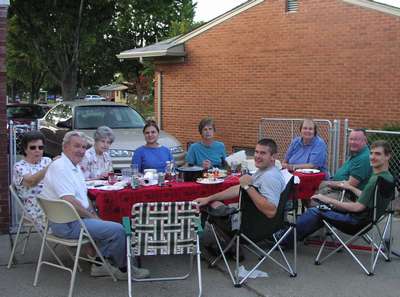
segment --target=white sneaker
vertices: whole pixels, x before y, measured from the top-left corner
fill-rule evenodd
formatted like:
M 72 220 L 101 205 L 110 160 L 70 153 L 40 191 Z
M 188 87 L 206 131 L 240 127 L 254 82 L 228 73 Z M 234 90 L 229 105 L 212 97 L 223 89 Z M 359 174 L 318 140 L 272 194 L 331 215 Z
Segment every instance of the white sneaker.
M 110 276 L 110 274 L 105 266 L 106 265 L 97 266 L 99 265 L 93 264 L 92 263 L 90 275 L 93 277 L 99 277 L 106 276 Z M 110 265 L 109 265 L 111 272 L 115 273 L 114 272 L 113 267 Z
M 131 272 L 132 278 L 141 279 L 143 279 L 149 277 L 150 273 L 148 269 L 143 268 L 139 268 L 137 267 L 132 265 L 131 268 Z M 125 273 L 120 271 L 118 268 L 115 268 L 115 271 L 113 271 L 115 277 L 119 280 L 127 280 L 128 278 L 128 274 L 126 271 Z

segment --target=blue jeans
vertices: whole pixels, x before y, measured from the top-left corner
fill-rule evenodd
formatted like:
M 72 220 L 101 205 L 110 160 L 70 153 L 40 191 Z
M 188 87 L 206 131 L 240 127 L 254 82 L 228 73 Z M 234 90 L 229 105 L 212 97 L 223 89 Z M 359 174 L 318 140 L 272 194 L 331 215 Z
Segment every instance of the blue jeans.
M 301 240 L 313 233 L 319 229 L 324 226 L 323 219 L 327 219 L 352 225 L 356 225 L 360 223 L 360 221 L 349 214 L 351 213 L 344 213 L 338 212 L 331 210 L 321 210 L 315 207 L 309 209 L 303 214 L 298 218 L 296 226 L 297 226 L 297 234 L 298 240 Z M 293 238 L 293 233 L 288 236 L 282 241 L 282 245 L 286 245 L 293 242 Z
M 82 220 L 91 236 L 98 246 L 103 256 L 112 259 L 115 265 L 120 268 L 126 267 L 126 242 L 125 233 L 122 225 L 121 224 L 109 221 L 104 221 L 99 219 L 87 218 L 82 219 Z M 54 235 L 62 238 L 71 239 L 79 239 L 80 225 L 78 221 L 68 223 L 62 224 L 51 223 L 50 226 Z

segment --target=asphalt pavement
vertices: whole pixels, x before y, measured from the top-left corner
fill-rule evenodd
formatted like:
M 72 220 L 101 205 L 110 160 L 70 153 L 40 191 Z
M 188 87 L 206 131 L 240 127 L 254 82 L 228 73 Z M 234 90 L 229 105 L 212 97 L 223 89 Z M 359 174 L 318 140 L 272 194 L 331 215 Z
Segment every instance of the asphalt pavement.
M 238 288 L 233 287 L 227 274 L 221 264 L 216 268 L 209 268 L 207 262 L 202 260 L 203 296 L 228 297 L 284 296 L 289 297 L 332 297 L 336 296 L 367 297 L 400 297 L 400 258 L 394 256 L 391 262 L 379 260 L 374 276 L 366 276 L 346 253 L 342 252 L 318 266 L 314 266 L 314 259 L 318 250 L 317 246 L 300 243 L 298 253 L 297 277 L 293 278 L 270 261 L 266 261 L 259 269 L 268 273 L 268 277 L 248 280 L 245 286 Z M 25 255 L 17 254 L 17 263 L 11 269 L 7 269 L 7 264 L 10 251 L 10 243 L 8 235 L 0 235 L 0 296 L 27 297 L 59 297 L 67 295 L 69 280 L 69 273 L 47 266 L 43 266 L 37 287 L 32 286 L 40 244 L 40 238 L 36 233 L 30 241 Z M 111 278 L 93 278 L 89 276 L 90 266 L 84 262 L 81 267 L 85 270 L 77 275 L 74 297 L 87 297 L 91 296 L 102 297 L 127 296 L 127 281 L 112 282 Z M 197 296 L 197 279 L 195 273 L 186 280 L 169 282 L 134 283 L 135 296 L 142 297 L 178 297 Z M 177 273 L 186 269 L 188 260 L 180 257 L 148 257 L 143 259 L 142 265 L 150 269 L 153 275 L 165 273 Z M 395 218 L 393 228 L 394 241 L 393 246 L 396 250 L 400 250 L 400 218 Z M 246 252 L 246 258 L 243 264 L 247 268 L 258 259 Z M 368 254 L 361 252 L 361 259 L 368 262 L 369 258 Z M 64 260 L 69 258 L 58 248 Z M 48 253 L 47 258 L 51 258 Z

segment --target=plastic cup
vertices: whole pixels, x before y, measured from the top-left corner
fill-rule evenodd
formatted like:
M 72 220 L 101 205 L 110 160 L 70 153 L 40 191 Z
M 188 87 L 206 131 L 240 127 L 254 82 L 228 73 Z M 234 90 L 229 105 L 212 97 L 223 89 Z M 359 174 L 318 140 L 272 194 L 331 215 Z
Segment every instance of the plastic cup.
M 122 180 L 130 180 L 133 174 L 132 172 L 133 172 L 131 168 L 123 168 L 122 170 L 121 168 Z
M 137 176 L 139 174 L 138 165 L 139 164 L 131 164 L 132 175 L 135 176 Z
M 108 175 L 108 182 L 111 186 L 112 185 L 115 183 L 116 183 L 117 179 L 115 173 L 113 172 L 109 172 Z

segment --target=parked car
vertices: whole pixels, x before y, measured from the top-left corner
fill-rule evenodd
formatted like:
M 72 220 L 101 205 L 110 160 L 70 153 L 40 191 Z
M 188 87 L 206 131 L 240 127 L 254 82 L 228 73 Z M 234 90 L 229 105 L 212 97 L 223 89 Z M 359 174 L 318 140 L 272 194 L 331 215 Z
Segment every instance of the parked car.
M 89 101 L 106 100 L 106 98 L 98 95 L 87 95 L 84 98 L 84 100 Z
M 135 149 L 144 144 L 145 142 L 142 130 L 145 124 L 143 117 L 136 111 L 127 105 L 104 101 L 65 101 L 57 105 L 46 114 L 43 119 L 39 120 L 39 129 L 46 136 L 45 154 L 49 156 L 53 157 L 61 153 L 62 148 L 61 144 L 64 136 L 69 130 L 77 130 L 85 133 L 88 137 L 92 138 L 95 131 L 98 127 L 104 125 L 113 129 L 116 137 L 114 142 L 111 147 L 110 152 L 112 159 L 114 168 L 117 172 L 122 168 L 129 167 L 131 163 L 131 159 L 134 153 Z M 159 143 L 169 148 L 173 155 L 178 166 L 183 165 L 185 154 L 181 144 L 177 139 L 164 131 L 160 131 Z
M 37 104 L 19 103 L 11 103 L 7 105 L 7 119 L 13 121 L 16 125 L 22 124 L 26 124 L 28 125 L 40 118 L 41 118 L 45 115 L 45 111 L 42 106 Z

